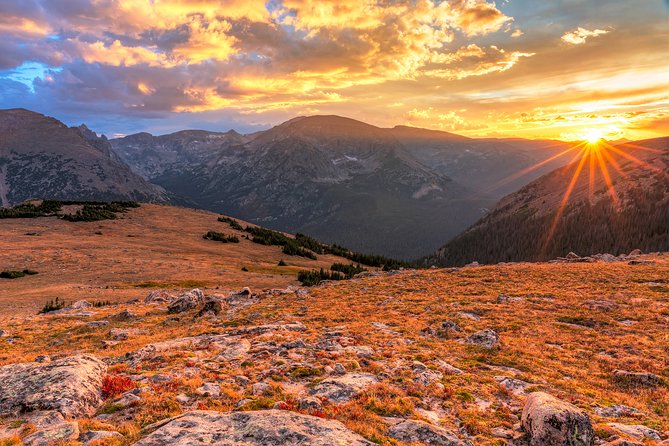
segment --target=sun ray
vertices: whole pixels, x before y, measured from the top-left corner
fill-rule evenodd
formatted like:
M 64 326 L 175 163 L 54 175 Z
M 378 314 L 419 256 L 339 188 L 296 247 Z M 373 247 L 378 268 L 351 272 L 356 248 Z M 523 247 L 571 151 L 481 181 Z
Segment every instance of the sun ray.
M 662 172 L 662 170 L 643 161 L 632 155 L 609 144 L 610 143 L 603 142 L 605 148 L 614 152 L 629 160 L 642 167 L 644 167 L 650 170 L 658 172 Z
M 663 151 L 661 150 L 643 146 L 633 143 L 624 143 L 617 145 L 623 147 L 635 149 L 657 153 L 663 153 Z
M 559 206 L 544 243 L 543 251 L 546 252 L 549 244 L 552 239 L 560 219 L 564 211 L 575 186 L 579 178 L 588 157 L 587 147 L 585 147 L 575 156 L 574 161 L 580 156 L 580 160 L 576 168 Z
M 595 185 L 596 176 L 595 161 L 595 156 L 592 155 L 597 153 L 601 150 L 597 143 L 592 143 L 588 145 L 588 149 L 587 153 L 589 160 L 589 202 L 593 203 L 594 199 Z
M 624 178 L 628 178 L 628 174 L 624 171 L 616 159 L 604 148 L 604 150 L 600 151 L 601 155 L 605 158 L 608 163 L 613 166 L 616 171 Z
M 567 149 L 566 149 L 559 153 L 524 169 L 516 173 L 506 177 L 500 180 L 494 184 L 483 190 L 484 193 L 488 193 L 498 189 L 523 176 L 565 155 L 566 154 L 584 146 L 586 142 L 582 142 Z M 574 161 L 573 159 L 570 163 Z
M 607 190 L 614 204 L 616 210 L 620 209 L 619 208 L 619 198 L 615 190 L 615 188 L 611 178 L 603 156 L 602 151 L 595 152 L 599 167 L 607 187 Z

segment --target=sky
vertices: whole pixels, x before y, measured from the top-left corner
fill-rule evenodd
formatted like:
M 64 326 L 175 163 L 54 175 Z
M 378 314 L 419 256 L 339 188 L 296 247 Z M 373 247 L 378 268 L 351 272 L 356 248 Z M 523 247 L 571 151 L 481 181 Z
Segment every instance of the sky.
M 383 127 L 406 125 L 442 130 L 477 137 L 515 137 L 575 140 L 600 135 L 608 139 L 642 139 L 669 135 L 669 0 L 337 0 L 0 0 L 0 108 L 24 107 L 57 118 L 71 125 L 85 124 L 111 137 L 145 131 L 160 135 L 187 128 L 248 132 L 268 128 L 296 116 L 338 114 Z

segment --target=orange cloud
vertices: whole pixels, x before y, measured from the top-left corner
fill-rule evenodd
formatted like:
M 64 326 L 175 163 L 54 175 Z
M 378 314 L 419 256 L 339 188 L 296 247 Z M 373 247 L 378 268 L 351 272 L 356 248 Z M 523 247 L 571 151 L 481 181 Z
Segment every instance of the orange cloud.
M 580 27 L 576 28 L 578 29 L 565 33 L 561 38 L 562 41 L 575 45 L 584 44 L 589 37 L 595 37 L 601 35 L 606 34 L 610 31 L 599 29 L 590 30 Z

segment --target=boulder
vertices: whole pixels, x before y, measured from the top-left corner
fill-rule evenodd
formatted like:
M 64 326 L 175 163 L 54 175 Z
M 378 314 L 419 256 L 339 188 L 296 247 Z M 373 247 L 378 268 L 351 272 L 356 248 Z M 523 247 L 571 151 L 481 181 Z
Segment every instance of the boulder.
M 340 403 L 348 401 L 362 392 L 368 387 L 379 382 L 378 378 L 375 375 L 363 373 L 348 373 L 344 375 L 325 379 L 315 386 L 311 391 L 311 395 L 321 398 L 325 398 L 336 403 Z
M 641 414 L 641 412 L 635 408 L 624 405 L 613 405 L 615 406 L 601 407 L 595 408 L 594 411 L 597 415 L 604 417 L 618 418 L 619 417 L 630 417 L 637 416 Z
M 466 344 L 478 345 L 489 349 L 498 346 L 500 340 L 499 336 L 495 331 L 490 329 L 486 329 L 475 333 L 465 339 Z
M 285 445 L 354 446 L 373 446 L 373 444 L 347 428 L 340 422 L 281 410 L 263 410 L 261 411 L 224 413 L 212 411 L 193 411 L 156 424 L 148 427 L 157 430 L 135 444 L 139 446 L 187 445 L 192 446 L 281 446 Z
M 202 386 L 196 389 L 196 393 L 202 396 L 216 397 L 220 396 L 221 392 L 220 384 L 212 383 L 204 383 Z
M 149 293 L 144 300 L 145 303 L 163 303 L 168 302 L 173 298 L 170 294 L 163 290 L 157 290 Z
M 629 253 L 628 256 L 629 257 L 633 257 L 642 255 L 644 253 L 639 249 L 635 249 Z
M 223 311 L 222 301 L 223 300 L 216 296 L 206 296 L 204 299 L 202 308 L 199 311 L 196 317 L 201 317 L 206 315 L 210 315 L 217 316 Z
M 613 370 L 613 378 L 616 383 L 625 386 L 632 386 L 655 387 L 662 383 L 662 379 L 657 375 L 645 372 L 633 372 L 621 370 Z
M 619 432 L 634 438 L 638 440 L 642 440 L 646 438 L 657 441 L 659 441 L 662 439 L 660 433 L 655 430 L 642 425 L 628 425 L 617 423 L 608 423 L 609 427 Z
M 429 424 L 425 422 L 414 420 L 405 420 L 393 426 L 389 429 L 388 434 L 391 438 L 407 443 L 421 443 L 432 446 L 463 446 L 466 444 L 457 437 L 453 432 L 440 427 Z
M 592 446 L 594 442 L 594 433 L 590 419 L 585 412 L 573 405 L 558 399 L 544 392 L 535 392 L 530 394 L 526 402 L 522 413 L 521 422 L 523 430 L 529 435 L 530 446 Z
M 122 441 L 124 437 L 119 432 L 111 431 L 88 431 L 81 434 L 77 440 L 85 445 L 94 444 L 98 445 L 101 444 L 110 444 L 106 442 L 112 441 L 111 445 L 112 444 L 117 444 L 112 442 L 115 441 L 119 442 Z
M 494 378 L 499 384 L 502 388 L 516 395 L 521 395 L 525 394 L 526 389 L 533 384 L 517 379 L 509 377 L 503 376 L 495 376 Z
M 79 436 L 79 428 L 77 422 L 66 422 L 53 425 L 45 429 L 34 432 L 23 439 L 23 446 L 51 446 L 55 444 L 61 444 L 72 441 L 77 440 Z
M 205 298 L 201 290 L 197 289 L 194 289 L 181 295 L 171 302 L 168 306 L 168 313 L 173 314 L 188 311 L 197 307 L 204 302 Z
M 105 363 L 90 355 L 78 355 L 46 363 L 24 363 L 7 365 L 0 368 L 0 414 L 29 412 L 41 410 L 56 410 L 66 418 L 78 418 L 92 415 L 102 403 L 101 392 L 102 382 L 108 368 Z

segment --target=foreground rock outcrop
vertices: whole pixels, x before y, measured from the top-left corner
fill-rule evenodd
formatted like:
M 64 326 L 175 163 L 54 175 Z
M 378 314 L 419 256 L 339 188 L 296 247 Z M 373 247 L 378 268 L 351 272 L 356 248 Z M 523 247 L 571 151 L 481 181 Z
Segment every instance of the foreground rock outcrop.
M 203 445 L 216 446 L 255 446 L 307 445 L 311 444 L 325 446 L 372 446 L 373 444 L 345 427 L 340 422 L 279 410 L 263 410 L 265 411 L 224 413 L 212 411 L 193 411 L 153 425 L 151 428 L 157 428 L 154 432 L 135 444 L 137 446 L 185 445 L 193 446 Z
M 101 388 L 107 367 L 102 361 L 91 355 L 78 355 L 46 363 L 20 363 L 0 367 L 0 414 L 15 414 L 43 410 L 56 410 L 66 418 L 73 418 L 91 416 L 102 403 Z
M 529 395 L 523 410 L 521 422 L 524 430 L 529 436 L 530 446 L 592 446 L 595 438 L 590 419 L 585 412 L 573 405 L 558 399 L 544 392 L 535 392 Z

